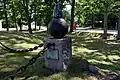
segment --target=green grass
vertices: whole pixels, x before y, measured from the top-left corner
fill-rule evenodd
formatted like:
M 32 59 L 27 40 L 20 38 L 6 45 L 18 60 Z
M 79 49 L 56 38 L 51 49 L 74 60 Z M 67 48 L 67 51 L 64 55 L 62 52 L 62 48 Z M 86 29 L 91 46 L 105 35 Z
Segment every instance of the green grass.
M 24 74 L 18 76 L 17 75 L 15 79 L 18 80 L 102 80 L 98 75 L 94 75 L 88 72 L 83 70 L 84 62 L 86 60 L 88 60 L 90 63 L 91 64 L 98 66 L 102 71 L 114 71 L 120 74 L 120 41 L 115 40 L 110 34 L 107 40 L 102 40 L 100 36 L 101 36 L 100 34 L 86 33 L 72 33 L 74 34 L 69 34 L 67 35 L 72 36 L 72 52 L 73 56 L 72 61 L 69 67 L 67 72 L 62 72 L 54 73 L 51 71 L 47 69 L 43 68 L 44 64 L 44 59 L 45 58 L 41 57 L 36 61 L 36 63 L 31 66 L 29 66 Z M 12 32 L 0 32 L 0 42 L 2 42 L 6 45 L 12 48 L 17 49 L 26 49 L 34 46 L 40 44 L 43 40 L 47 38 L 48 36 L 46 32 L 40 32 L 32 34 L 33 35 L 20 33 Z M 31 52 L 17 53 L 9 53 L 0 47 L 0 80 L 2 80 L 7 76 L 13 74 L 15 70 L 19 68 L 20 66 L 24 65 L 35 55 L 42 49 L 40 48 L 37 50 Z

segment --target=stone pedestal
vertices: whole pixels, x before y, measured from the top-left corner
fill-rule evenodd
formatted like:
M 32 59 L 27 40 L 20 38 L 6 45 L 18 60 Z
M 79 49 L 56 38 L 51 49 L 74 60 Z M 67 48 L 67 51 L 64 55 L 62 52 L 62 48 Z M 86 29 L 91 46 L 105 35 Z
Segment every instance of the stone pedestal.
M 72 57 L 72 44 L 71 37 L 67 36 L 61 39 L 52 39 L 54 38 L 47 39 L 45 40 L 44 45 L 46 45 L 50 44 L 49 48 L 48 49 L 45 53 L 45 67 L 53 70 L 64 71 L 66 71 L 68 66 L 70 63 L 70 61 Z

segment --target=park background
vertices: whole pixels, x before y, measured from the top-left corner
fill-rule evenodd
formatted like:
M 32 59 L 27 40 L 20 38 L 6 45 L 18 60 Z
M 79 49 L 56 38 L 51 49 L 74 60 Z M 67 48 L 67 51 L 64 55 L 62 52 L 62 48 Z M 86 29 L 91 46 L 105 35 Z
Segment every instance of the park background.
M 96 66 L 97 67 L 103 72 L 107 73 L 108 72 L 115 72 L 118 76 L 120 73 L 120 40 L 119 42 L 120 36 L 120 1 L 118 0 L 75 0 L 67 1 L 61 0 L 61 7 L 63 10 L 63 17 L 69 25 L 69 32 L 67 35 L 72 37 L 72 49 L 73 57 L 72 62 L 67 72 L 52 73 L 52 72 L 43 68 L 44 63 L 44 59 L 45 58 L 41 57 L 36 61 L 36 63 L 28 68 L 25 73 L 16 77 L 16 80 L 111 80 L 107 77 L 108 78 L 101 76 L 102 75 L 92 73 L 88 71 L 87 70 L 83 71 L 84 68 L 86 68 L 87 61 L 92 65 Z M 47 39 L 49 36 L 47 33 L 47 29 L 48 25 L 52 18 L 52 14 L 54 6 L 54 1 L 52 0 L 44 0 L 46 1 L 40 0 L 0 0 L 0 42 L 1 42 L 7 46 L 14 49 L 27 49 L 35 46 L 43 42 L 43 40 Z M 10 53 L 5 50 L 4 50 L 1 45 L 0 50 L 0 80 L 4 80 L 5 77 L 10 75 L 17 69 L 21 66 L 25 65 L 29 60 L 41 50 L 41 48 L 31 52 L 15 53 Z M 76 28 L 77 29 L 73 30 L 72 25 L 76 23 Z

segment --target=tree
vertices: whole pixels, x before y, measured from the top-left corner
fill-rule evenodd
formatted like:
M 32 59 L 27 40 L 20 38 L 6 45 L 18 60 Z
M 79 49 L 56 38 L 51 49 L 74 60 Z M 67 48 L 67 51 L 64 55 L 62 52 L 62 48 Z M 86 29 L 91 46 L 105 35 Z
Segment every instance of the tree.
M 4 12 L 3 11 L 3 2 L 4 1 L 0 0 L 0 13 L 1 17 L 0 15 L 0 20 L 3 19 Z
M 118 18 L 118 22 L 116 26 L 117 26 L 118 32 L 117 36 L 115 37 L 118 39 L 120 39 L 120 1 L 118 1 L 120 0 L 116 1 L 114 7 L 113 6 L 112 11 L 116 14 Z
M 107 39 L 107 24 L 108 16 L 111 11 L 114 4 L 114 0 L 99 0 L 98 2 L 102 5 L 101 8 L 101 12 L 105 13 L 104 14 L 104 30 L 103 39 Z M 102 10 L 102 8 L 103 8 L 103 9 Z
M 81 23 L 81 25 L 86 26 L 90 25 L 90 27 L 91 25 L 93 29 L 95 26 L 95 14 L 99 12 L 100 12 L 99 6 L 101 6 L 97 4 L 97 0 L 78 0 L 77 2 L 76 0 L 75 11 L 75 15 L 78 19 L 78 23 Z
M 74 12 L 75 0 L 72 0 L 72 4 L 71 15 L 71 23 L 70 32 L 73 32 L 73 28 L 74 18 Z
M 11 14 L 10 16 L 9 14 L 10 19 L 9 22 L 13 24 L 10 25 L 14 24 L 12 25 L 16 27 L 16 31 L 20 31 L 18 30 L 17 19 L 18 15 L 19 17 L 18 12 L 18 6 L 17 8 L 18 3 L 17 5 L 18 1 L 17 3 L 18 0 L 13 1 L 15 0 L 10 0 L 9 3 L 8 8 L 9 6 L 9 10 Z
M 91 13 L 91 17 L 93 18 L 91 18 L 92 22 L 92 28 L 95 28 L 95 13 L 99 12 L 99 6 L 96 2 L 98 1 L 95 0 L 90 0 L 89 2 L 88 0 L 89 7 L 90 5 L 89 9 Z
M 29 33 L 33 34 L 32 33 L 31 22 L 31 15 L 29 11 L 29 6 L 28 8 L 29 4 L 28 6 L 29 0 L 23 0 L 24 9 L 26 14 L 26 17 L 28 25 L 28 29 Z
M 5 26 L 7 27 L 7 31 L 9 31 L 8 20 L 7 13 L 7 9 L 6 4 L 7 6 L 7 0 L 3 0 L 4 4 L 4 8 L 5 20 Z

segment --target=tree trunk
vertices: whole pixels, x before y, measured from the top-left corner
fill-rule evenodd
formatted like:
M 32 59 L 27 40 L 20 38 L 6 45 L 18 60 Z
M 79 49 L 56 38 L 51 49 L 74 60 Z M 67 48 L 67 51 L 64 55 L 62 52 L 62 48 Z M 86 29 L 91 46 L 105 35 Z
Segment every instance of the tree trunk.
M 28 29 L 29 33 L 33 34 L 32 33 L 31 22 L 31 15 L 29 14 L 28 7 L 28 0 L 26 0 L 26 16 L 27 14 L 26 18 L 27 16 L 28 25 Z
M 31 35 L 32 33 L 31 23 L 31 19 L 29 17 L 28 22 L 28 30 Z
M 47 4 L 47 9 L 48 9 L 46 17 L 47 21 L 46 21 L 45 25 L 47 28 L 47 34 L 49 34 L 48 31 L 48 25 L 51 20 L 52 20 L 50 16 L 52 15 L 49 9 L 49 6 Z M 40 26 L 42 27 L 44 25 Z M 41 23 L 41 21 L 39 22 Z M 40 25 L 41 25 L 41 24 L 40 24 Z
M 39 31 L 41 29 L 41 25 L 39 25 Z
M 16 30 L 18 33 L 19 31 L 18 26 L 16 20 L 16 16 L 14 8 L 12 8 L 13 10 L 13 19 L 15 20 L 13 20 L 15 24 Z
M 20 17 L 19 22 L 20 31 L 22 31 L 22 28 L 21 19 Z
M 73 32 L 73 28 L 74 18 L 74 12 L 75 0 L 73 0 L 72 3 L 71 16 L 71 21 L 70 32 Z
M 8 1 L 4 0 L 4 6 L 5 18 L 5 24 L 7 28 L 7 31 L 9 31 L 8 21 L 7 14 L 6 4 L 7 2 Z
M 95 16 L 93 12 L 92 13 L 92 29 L 95 28 Z
M 35 8 L 35 31 L 36 29 L 36 24 L 37 26 L 36 21 L 36 5 Z
M 31 22 L 31 17 L 28 10 L 28 0 L 23 0 L 25 10 L 27 21 L 28 25 L 28 29 L 29 33 L 33 34 L 32 33 Z M 25 5 L 26 5 L 26 6 L 25 7 Z
M 107 23 L 108 13 L 106 11 L 104 14 L 104 30 L 103 39 L 107 39 Z
M 16 22 L 15 24 L 17 33 L 18 32 L 19 32 L 18 26 Z
M 120 16 L 119 14 L 118 25 L 118 31 L 117 38 L 119 41 L 120 37 Z

